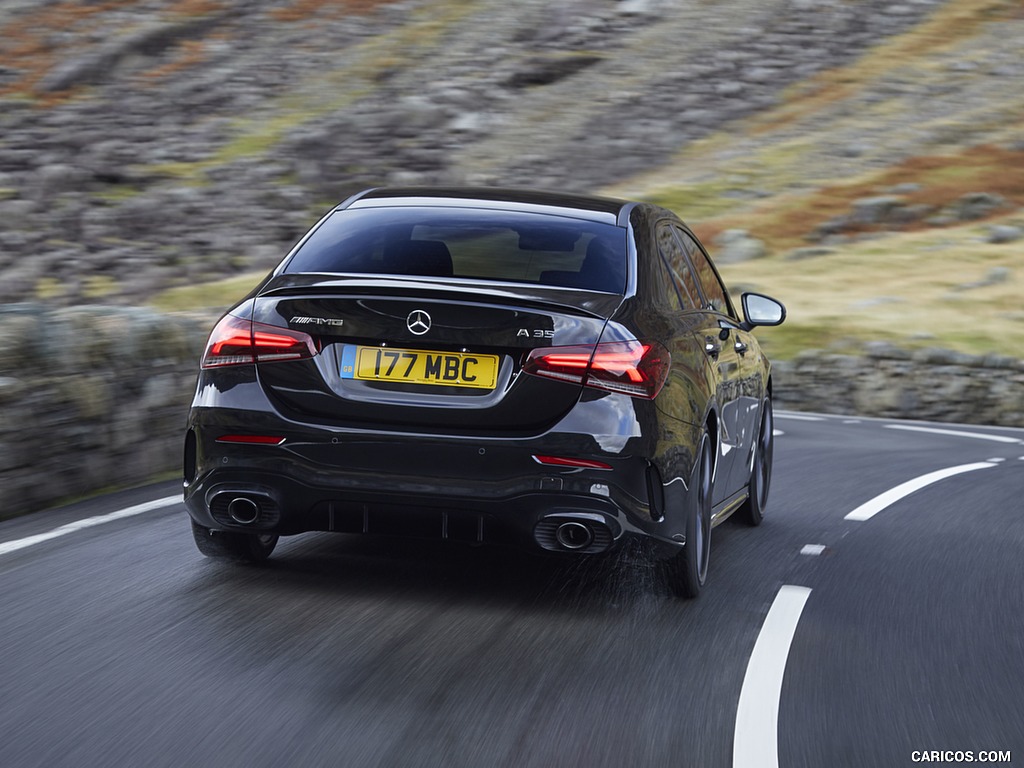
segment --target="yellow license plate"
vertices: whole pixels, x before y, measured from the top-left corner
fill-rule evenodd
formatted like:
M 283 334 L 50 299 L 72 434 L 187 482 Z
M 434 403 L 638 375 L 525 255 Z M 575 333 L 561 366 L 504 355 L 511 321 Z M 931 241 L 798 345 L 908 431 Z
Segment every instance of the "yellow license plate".
M 499 365 L 499 356 L 477 354 L 346 345 L 342 353 L 341 378 L 489 389 L 495 388 Z

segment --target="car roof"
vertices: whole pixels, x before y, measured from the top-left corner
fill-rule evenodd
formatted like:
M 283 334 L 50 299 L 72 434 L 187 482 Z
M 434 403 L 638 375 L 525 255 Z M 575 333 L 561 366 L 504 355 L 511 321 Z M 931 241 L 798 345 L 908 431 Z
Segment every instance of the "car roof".
M 623 227 L 627 225 L 629 213 L 637 202 L 595 196 L 534 190 L 488 187 L 386 187 L 368 189 L 349 198 L 339 205 L 337 209 L 400 206 L 481 207 L 502 210 L 512 210 L 544 213 L 615 224 Z

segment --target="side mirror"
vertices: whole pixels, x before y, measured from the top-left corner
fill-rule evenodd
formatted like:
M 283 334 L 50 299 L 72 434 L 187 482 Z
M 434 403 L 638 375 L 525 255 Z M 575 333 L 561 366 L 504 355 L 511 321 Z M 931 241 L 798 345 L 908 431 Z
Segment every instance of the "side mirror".
M 786 314 L 785 307 L 778 301 L 767 296 L 755 293 L 744 293 L 741 297 L 745 320 L 743 326 L 745 330 L 749 330 L 756 326 L 777 326 L 785 320 Z

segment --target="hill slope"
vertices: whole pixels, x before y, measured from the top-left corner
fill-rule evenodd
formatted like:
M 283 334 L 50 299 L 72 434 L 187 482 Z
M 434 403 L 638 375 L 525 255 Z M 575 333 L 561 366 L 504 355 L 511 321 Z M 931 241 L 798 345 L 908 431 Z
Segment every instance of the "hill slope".
M 0 14 L 0 300 L 42 299 L 56 303 L 141 301 L 170 287 L 267 269 L 326 206 L 359 187 L 391 183 L 477 183 L 541 186 L 647 197 L 668 203 L 712 241 L 726 229 L 742 229 L 766 245 L 768 257 L 732 267 L 723 248 L 726 277 L 775 291 L 795 308 L 788 345 L 803 345 L 810 330 L 830 339 L 889 331 L 846 321 L 857 301 L 898 311 L 915 296 L 896 295 L 877 279 L 839 306 L 827 296 L 836 270 L 883 269 L 897 249 L 913 257 L 898 273 L 901 284 L 916 281 L 917 268 L 950 270 L 963 246 L 987 236 L 956 215 L 934 222 L 968 192 L 989 193 L 994 203 L 981 218 L 1013 217 L 1024 202 L 1022 104 L 1024 18 L 1019 1 L 749 0 L 579 0 L 563 3 L 456 0 L 246 2 L 207 0 L 80 3 L 17 0 Z M 975 258 L 983 270 L 953 270 L 924 311 L 929 317 L 959 285 L 984 282 L 995 268 L 1003 280 L 973 289 L 1000 311 L 1021 280 L 994 244 Z M 874 260 L 857 256 L 860 238 L 894 230 L 920 231 L 920 244 L 874 245 Z M 807 238 L 852 255 L 849 260 L 788 258 Z M 895 215 L 858 220 L 859 200 L 895 194 Z M 930 320 L 910 335 L 947 338 Z M 1012 344 L 1024 339 L 1024 318 L 1011 319 Z M 203 301 L 226 305 L 239 285 Z

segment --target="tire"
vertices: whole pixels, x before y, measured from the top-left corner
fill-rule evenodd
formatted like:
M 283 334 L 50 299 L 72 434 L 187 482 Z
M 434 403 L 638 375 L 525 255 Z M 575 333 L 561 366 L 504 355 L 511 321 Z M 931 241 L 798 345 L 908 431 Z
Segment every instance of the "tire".
M 242 533 L 215 531 L 199 525 L 192 520 L 192 531 L 197 548 L 205 557 L 251 563 L 266 560 L 276 547 L 279 537 L 273 534 Z
M 773 461 L 774 439 L 774 423 L 772 405 L 770 399 L 766 399 L 762 407 L 762 416 L 752 464 L 752 470 L 748 485 L 748 499 L 738 511 L 737 518 L 751 526 L 759 526 L 763 520 L 769 493 Z
M 692 489 L 696 495 L 686 523 L 686 542 L 683 548 L 669 560 L 667 565 L 669 590 L 678 597 L 696 598 L 706 581 L 710 554 L 711 536 L 713 473 L 713 457 L 709 438 L 706 433 L 702 440 L 698 458 L 697 476 Z

